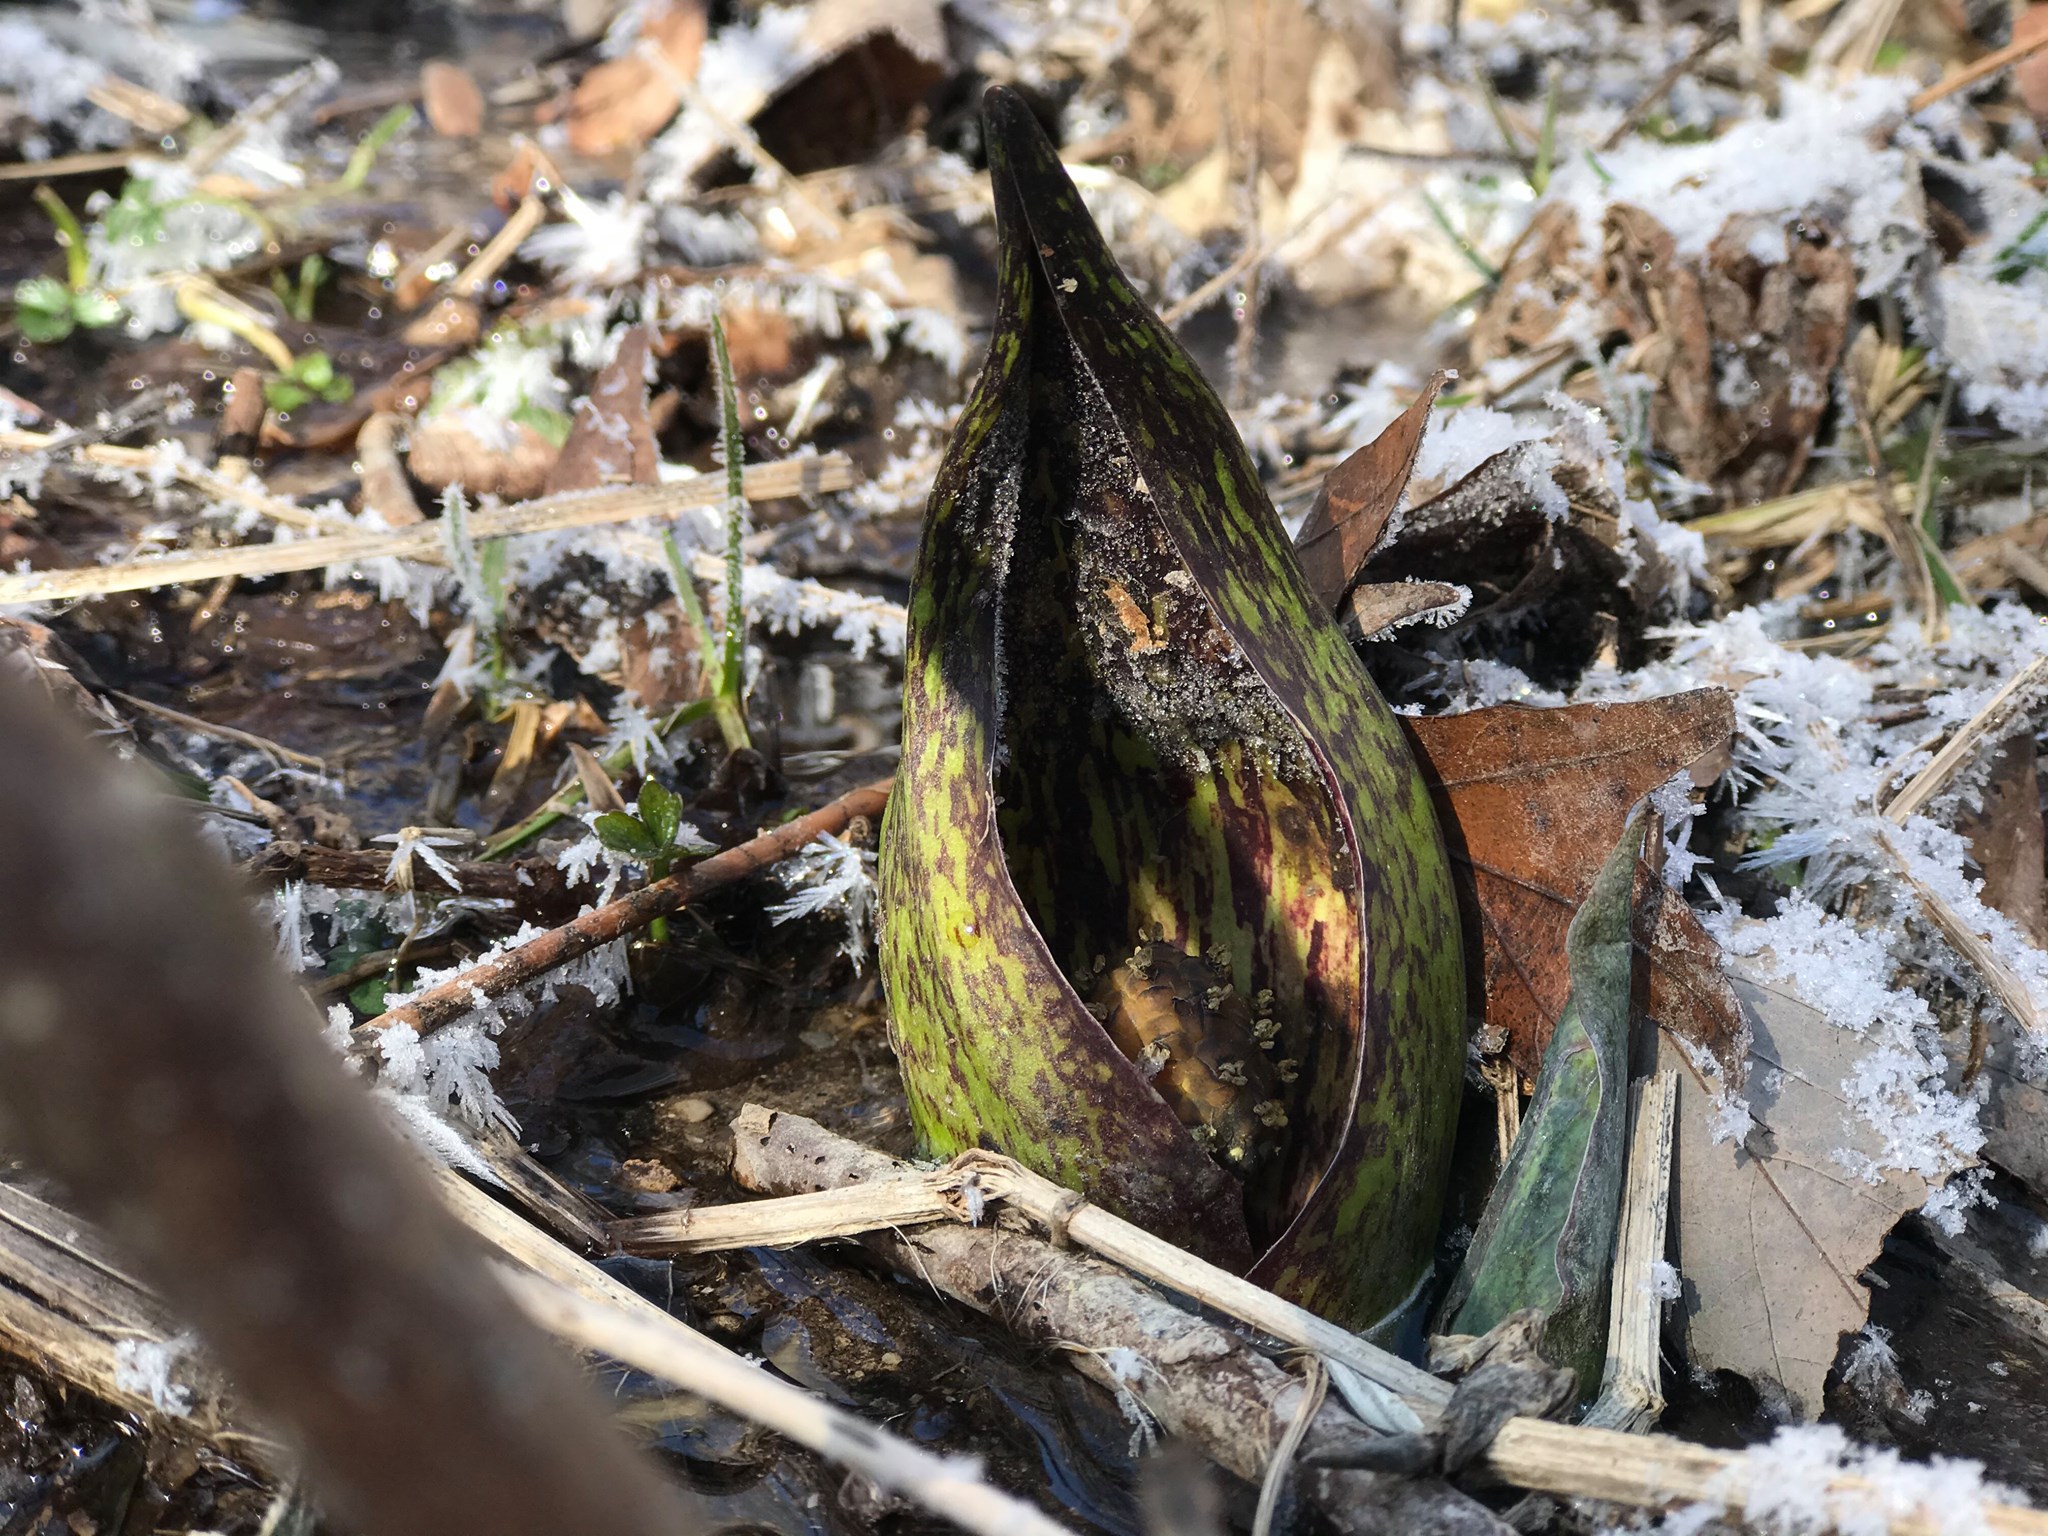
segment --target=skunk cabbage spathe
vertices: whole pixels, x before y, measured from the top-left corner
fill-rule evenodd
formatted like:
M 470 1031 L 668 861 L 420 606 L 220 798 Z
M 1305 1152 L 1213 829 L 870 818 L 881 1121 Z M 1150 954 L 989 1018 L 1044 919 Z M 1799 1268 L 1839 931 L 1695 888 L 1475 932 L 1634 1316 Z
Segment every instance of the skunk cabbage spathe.
M 1354 1327 L 1378 1320 L 1412 1291 L 1428 1268 L 1447 1171 L 1464 1059 L 1463 971 L 1450 871 L 1430 799 L 1401 731 L 1324 605 L 1315 599 L 1229 417 L 1192 362 L 1123 276 L 1023 100 L 996 88 L 983 106 L 1000 244 L 998 310 L 988 356 L 931 495 L 910 605 L 903 756 L 881 839 L 882 969 L 914 1121 L 930 1154 L 992 1146 L 1153 1231 Z

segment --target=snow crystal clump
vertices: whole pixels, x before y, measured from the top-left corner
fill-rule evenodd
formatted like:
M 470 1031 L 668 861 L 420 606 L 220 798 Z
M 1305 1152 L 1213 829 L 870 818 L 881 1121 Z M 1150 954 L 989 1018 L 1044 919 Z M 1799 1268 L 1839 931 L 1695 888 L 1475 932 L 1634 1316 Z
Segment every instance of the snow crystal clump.
M 1904 149 L 1872 142 L 1900 117 L 1915 84 L 1902 76 L 1866 75 L 1837 86 L 1784 78 L 1779 116 L 1744 118 L 1722 136 L 1700 143 L 1663 144 L 1642 136 L 1599 156 L 1597 166 L 1575 158 L 1560 166 L 1549 195 L 1576 210 L 1581 244 L 1595 248 L 1606 209 L 1617 202 L 1651 210 L 1673 237 L 1680 257 L 1701 257 L 1731 218 L 1749 216 L 1759 221 L 1755 238 L 1770 236 L 1776 243 L 1758 251 L 1768 261 L 1784 261 L 1783 225 L 1814 215 L 1838 226 L 1855 250 L 1860 292 L 1865 297 L 1896 286 L 1910 258 L 1922 248 L 1918 179 Z
M 1416 456 L 1410 483 L 1420 488 L 1415 499 L 1455 485 L 1491 459 L 1527 443 L 1548 437 L 1552 424 L 1546 420 L 1521 418 L 1484 406 L 1470 405 L 1433 416 L 1431 426 Z M 1546 480 L 1551 496 L 1562 502 L 1562 491 Z M 1569 509 L 1566 503 L 1550 514 L 1561 517 Z M 1547 500 L 1545 510 L 1552 511 Z
M 1894 1450 L 1855 1443 L 1836 1425 L 1783 1427 L 1770 1443 L 1751 1448 L 1713 1482 L 1713 1495 L 1769 1536 L 1805 1536 L 1830 1531 L 1879 1536 L 1914 1516 L 1949 1536 L 1965 1536 L 1985 1529 L 1985 1501 L 2020 1500 L 2009 1490 L 1985 1480 L 1980 1462 L 1939 1456 L 1926 1463 L 1907 1462 Z M 1852 1485 L 1835 1481 L 1845 1475 L 1857 1479 Z
M 181 1334 L 166 1340 L 124 1339 L 117 1342 L 114 1351 L 115 1385 L 121 1390 L 146 1399 L 161 1412 L 180 1417 L 189 1416 L 193 1406 L 193 1394 L 189 1387 L 172 1383 L 171 1372 L 178 1360 L 190 1352 L 195 1342 L 191 1335 Z
M 864 961 L 867 945 L 866 936 L 875 912 L 874 871 L 877 857 L 826 832 L 778 868 L 778 875 L 791 897 L 766 909 L 776 924 L 817 913 L 840 911 L 846 927 L 840 951 L 858 967 Z
M 1875 1157 L 1839 1147 L 1834 1159 L 1846 1172 L 1875 1184 L 1886 1169 L 1897 1169 L 1937 1185 L 1970 1165 L 1985 1141 L 1974 1104 L 1958 1097 L 1945 1083 L 1936 1022 L 1923 998 L 1890 984 L 1896 965 L 1882 939 L 1822 910 L 1802 891 L 1792 891 L 1775 917 L 1759 922 L 1735 922 L 1727 912 L 1706 915 L 1706 925 L 1729 954 L 1753 958 L 1765 975 L 1785 986 L 1837 1028 L 1867 1039 L 1873 1047 L 1838 1086 L 1845 1102 L 1876 1135 L 1882 1151 Z M 1933 1219 L 1960 1220 L 1952 1200 L 1930 1209 Z

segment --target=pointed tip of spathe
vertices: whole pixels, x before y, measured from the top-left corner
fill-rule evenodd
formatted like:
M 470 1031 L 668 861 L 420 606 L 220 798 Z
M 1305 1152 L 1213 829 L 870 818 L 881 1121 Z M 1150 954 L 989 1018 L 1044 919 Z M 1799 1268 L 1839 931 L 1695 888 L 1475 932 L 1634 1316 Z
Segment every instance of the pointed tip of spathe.
M 1001 161 L 1012 161 L 1035 153 L 1036 157 L 1057 163 L 1059 156 L 1051 134 L 1022 93 L 1006 85 L 992 84 L 984 92 L 981 103 L 986 152 L 992 166 Z

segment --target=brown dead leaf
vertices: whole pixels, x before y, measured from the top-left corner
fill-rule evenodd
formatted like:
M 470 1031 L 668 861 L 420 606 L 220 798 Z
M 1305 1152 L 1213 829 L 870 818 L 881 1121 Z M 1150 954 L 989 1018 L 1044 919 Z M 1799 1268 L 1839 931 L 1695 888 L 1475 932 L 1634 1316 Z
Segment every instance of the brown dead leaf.
M 2036 947 L 2048 948 L 2048 831 L 2044 826 L 2035 742 L 2030 730 L 2017 732 L 1994 752 L 1980 810 L 1960 817 L 1957 829 L 1969 843 L 1970 856 L 1983 873 L 1983 900 L 2016 923 Z
M 424 114 L 435 133 L 446 138 L 474 138 L 483 129 L 484 99 L 473 77 L 460 66 L 444 60 L 433 60 L 421 66 L 420 85 Z
M 650 368 L 651 336 L 644 324 L 622 332 L 612 359 L 599 372 L 588 395 L 576 401 L 570 433 L 546 480 L 546 494 L 596 489 L 624 484 L 651 485 L 657 479 L 658 451 L 647 409 L 647 385 Z
M 1455 716 L 1403 718 L 1433 792 L 1460 883 L 1474 998 L 1483 998 L 1485 1020 L 1508 1034 L 1507 1055 L 1519 1072 L 1532 1079 L 1571 988 L 1565 957 L 1565 933 L 1607 854 L 1617 845 L 1632 809 L 1650 791 L 1726 746 L 1735 728 L 1732 701 L 1722 689 L 1703 689 L 1654 700 L 1537 710 L 1508 704 Z M 1662 948 L 1653 962 L 1682 972 L 1665 980 L 1666 1005 L 1678 1018 L 1677 1000 L 1710 996 L 1713 986 L 1693 973 L 1712 966 L 1712 942 L 1697 932 L 1697 948 Z M 1697 1027 L 1714 1027 L 1710 1011 L 1696 1006 L 1683 1015 Z M 1691 941 L 1682 917 L 1668 920 L 1673 935 Z
M 1829 382 L 1841 356 L 1856 288 L 1853 262 L 1824 225 L 1808 219 L 1795 231 L 1759 230 L 1753 220 L 1730 220 L 1700 261 L 1679 258 L 1672 237 L 1651 214 L 1622 203 L 1608 210 L 1599 285 L 1615 322 L 1632 340 L 1634 367 L 1663 385 L 1651 398 L 1653 431 L 1688 475 L 1721 488 L 1739 505 L 1783 494 L 1797 482 L 1830 397 Z M 1755 254 L 1759 234 L 1785 240 L 1787 258 L 1768 262 Z
M 625 812 L 626 804 L 611 777 L 594 753 L 579 743 L 571 742 L 567 747 L 590 809 L 599 812 Z
M 414 428 L 407 463 L 413 477 L 436 491 L 458 483 L 471 495 L 495 494 L 508 500 L 525 500 L 541 495 L 560 452 L 546 437 L 523 423 L 509 426 L 510 447 L 484 441 L 454 413 L 425 419 Z
M 1296 540 L 1296 552 L 1313 593 L 1334 612 L 1355 582 L 1402 496 L 1426 432 L 1431 409 L 1448 376 L 1440 371 L 1431 378 L 1410 408 L 1369 443 L 1350 455 L 1324 478 Z
M 410 345 L 467 347 L 475 343 L 481 335 L 481 315 L 479 307 L 473 300 L 455 295 L 443 295 L 428 311 L 410 320 L 401 333 Z
M 1346 600 L 1349 621 L 1357 626 L 1360 636 L 1367 641 L 1380 638 L 1397 627 L 1433 611 L 1452 608 L 1468 595 L 1456 586 L 1439 582 L 1410 581 L 1384 584 L 1363 584 L 1352 589 Z
M 780 84 L 751 120 L 761 144 L 787 169 L 800 175 L 864 161 L 897 139 L 948 75 L 948 54 L 944 21 L 938 0 L 819 0 L 810 10 L 804 37 L 805 53 L 815 61 L 794 78 Z
M 1690 1357 L 1697 1366 L 1731 1371 L 1783 1387 L 1790 1413 L 1811 1419 L 1822 1407 L 1822 1388 L 1844 1335 L 1868 1318 L 1869 1295 L 1859 1278 L 1898 1219 L 1921 1204 L 1929 1191 L 1920 1177 L 1888 1170 L 1873 1184 L 1840 1166 L 1836 1151 L 1872 1157 L 1882 1151 L 1880 1139 L 1844 1099 L 1842 1088 L 1869 1047 L 1859 1036 L 1837 1027 L 1743 957 L 1729 962 L 1752 1038 L 1746 1097 L 1755 1123 L 1742 1142 L 1714 1143 L 1712 1092 L 1684 1052 L 1662 1039 L 1659 1066 L 1680 1074 L 1680 1106 L 1672 1218 L 1675 1259 L 1685 1284 L 1682 1305 Z
M 1291 190 L 1299 173 L 1310 110 L 1307 84 L 1326 45 L 1333 41 L 1354 51 L 1366 86 L 1389 85 L 1385 40 L 1370 19 L 1359 19 L 1356 31 L 1338 31 L 1325 20 L 1320 8 L 1295 0 L 1267 0 L 1261 5 L 1215 5 L 1212 0 L 1166 0 L 1140 9 L 1122 63 L 1126 125 L 1137 164 L 1188 168 L 1218 147 L 1228 123 L 1241 181 L 1244 162 L 1252 152 L 1281 195 Z
M 618 637 L 621 655 L 619 683 L 623 690 L 633 696 L 643 709 L 658 716 L 711 692 L 710 680 L 703 673 L 704 648 L 701 637 L 672 599 L 620 626 Z
M 411 425 L 406 419 L 387 412 L 370 416 L 358 434 L 356 449 L 361 472 L 361 510 L 378 512 L 386 526 L 396 528 L 425 520 L 411 490 L 398 450 L 399 442 Z
M 1587 294 L 1591 283 L 1575 258 L 1579 245 L 1577 216 L 1569 206 L 1553 203 L 1541 207 L 1516 242 L 1502 268 L 1501 278 L 1473 325 L 1469 345 L 1474 363 L 1490 362 L 1545 343 L 1553 337 L 1567 310 Z
M 570 99 L 567 128 L 569 143 L 577 155 L 598 156 L 642 147 L 674 117 L 680 105 L 675 83 L 693 81 L 709 28 L 704 0 L 656 0 L 642 12 L 640 50 L 599 63 L 583 77 Z
M 736 305 L 723 311 L 722 320 L 735 379 L 749 381 L 778 378 L 790 372 L 793 358 L 793 343 L 789 317 L 779 310 L 749 305 Z

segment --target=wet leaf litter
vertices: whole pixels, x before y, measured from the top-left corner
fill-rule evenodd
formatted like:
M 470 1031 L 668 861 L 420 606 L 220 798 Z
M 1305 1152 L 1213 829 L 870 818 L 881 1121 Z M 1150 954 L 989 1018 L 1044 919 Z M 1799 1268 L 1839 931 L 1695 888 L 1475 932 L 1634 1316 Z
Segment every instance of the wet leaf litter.
M 463 55 L 395 73 L 335 35 L 339 67 L 201 75 L 235 37 L 124 12 L 125 34 L 7 23 L 47 80 L 6 123 L 32 237 L 14 239 L 0 647 L 27 700 L 99 735 L 242 876 L 339 1055 L 471 1222 L 528 1272 L 521 1308 L 609 1368 L 615 1425 L 652 1443 L 702 1519 L 809 1530 L 1039 1519 L 1121 1531 L 1160 1517 L 1161 1438 L 1207 1460 L 1224 1524 L 1467 1529 L 1695 1527 L 2028 1529 L 2039 1456 L 2020 1433 L 2040 1377 L 2040 806 L 2027 290 L 2040 283 L 2024 29 L 1853 5 L 1731 30 L 1583 9 L 1384 19 L 1377 43 L 1274 0 L 1256 24 L 1194 6 L 952 18 L 924 5 L 718 8 L 567 7 L 560 52 L 479 18 Z M 232 1530 L 320 1520 L 228 1409 L 189 1421 L 238 1339 L 199 1337 L 158 1300 L 66 1269 L 29 1203 L 7 1248 L 24 1517 Z M 1670 1442 L 1575 1424 L 1605 1384 L 1659 1378 Z M 1654 1071 L 1677 1084 L 1670 1146 L 1654 1157 L 1628 1114 Z M 47 1205 L 62 1151 L 25 1146 L 11 1186 Z M 873 1198 L 828 1210 L 793 1146 Z M 718 1373 L 724 1348 L 765 1360 L 765 1396 Z M 983 1458 L 965 1482 L 915 1458 L 917 1445 Z M 1150 1351 L 1154 1323 L 1224 1366 Z

